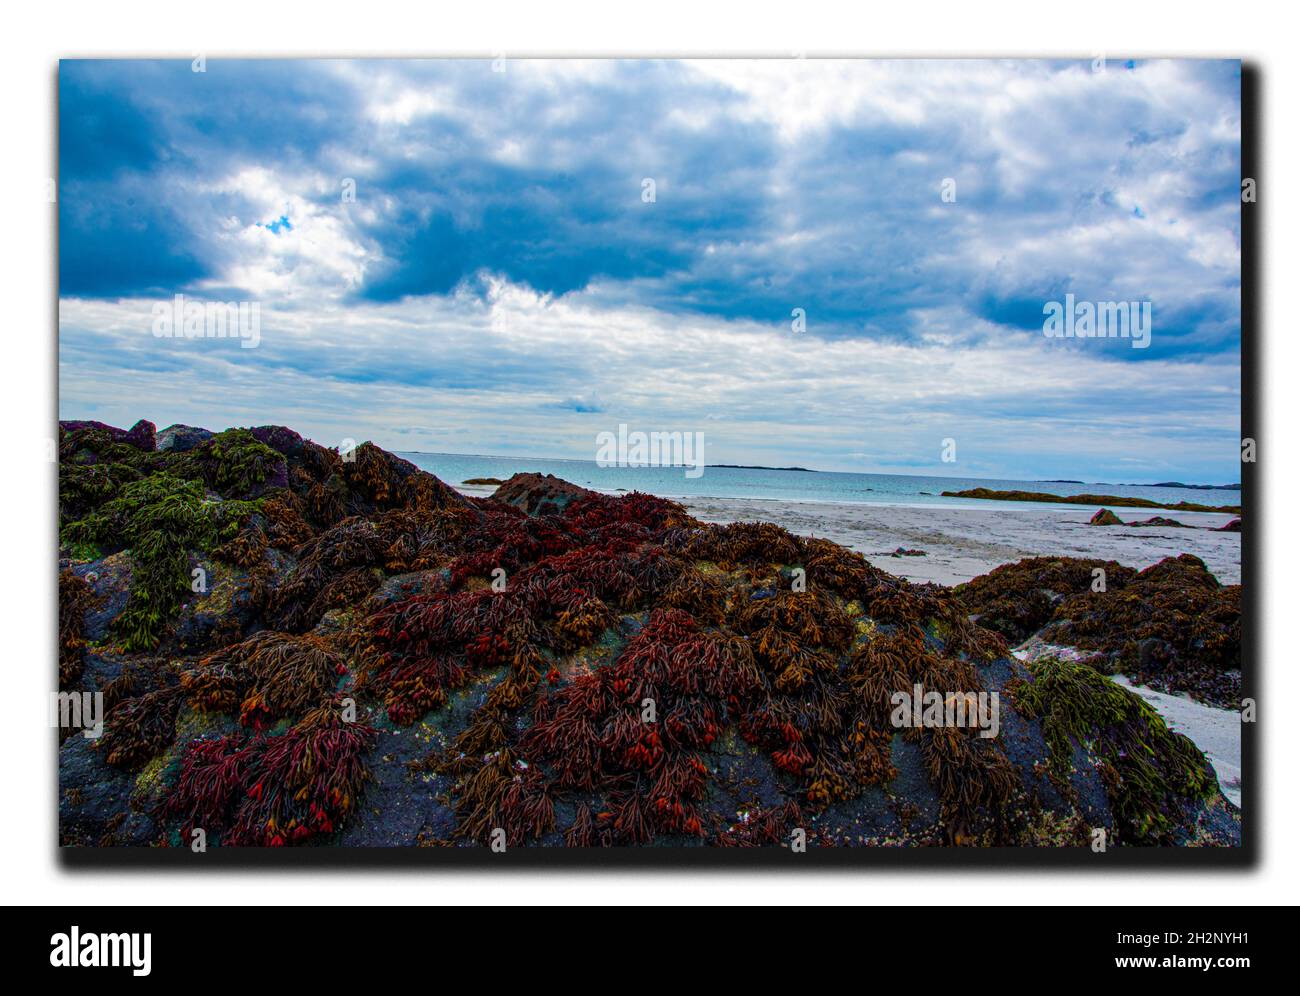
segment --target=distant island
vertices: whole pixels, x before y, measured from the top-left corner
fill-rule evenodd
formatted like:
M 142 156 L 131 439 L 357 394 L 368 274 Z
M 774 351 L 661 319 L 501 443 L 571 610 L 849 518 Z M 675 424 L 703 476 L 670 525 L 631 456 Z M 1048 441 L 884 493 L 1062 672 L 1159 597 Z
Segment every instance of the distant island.
M 714 465 L 705 465 L 712 469 L 749 469 L 775 471 L 804 472 L 809 473 L 816 473 L 816 471 L 806 468 L 796 466 L 786 467 L 772 467 L 757 465 L 712 464 Z
M 1241 490 L 1241 483 L 1220 485 L 1200 484 L 1191 484 L 1180 482 L 1173 481 L 1169 482 L 1159 482 L 1152 484 L 1143 484 L 1129 483 L 1111 484 L 1099 481 L 1095 486 L 1102 487 L 1154 487 L 1175 488 L 1197 490 Z M 1083 481 L 1068 479 L 1047 479 L 1037 483 L 1058 483 L 1083 484 Z
M 1198 490 L 1234 490 L 1238 491 L 1242 488 L 1240 483 L 1220 485 L 1198 484 L 1190 484 L 1179 482 L 1161 482 L 1150 486 L 1153 487 L 1159 487 L 1176 488 Z M 1126 486 L 1144 486 L 1142 485 L 1123 485 Z

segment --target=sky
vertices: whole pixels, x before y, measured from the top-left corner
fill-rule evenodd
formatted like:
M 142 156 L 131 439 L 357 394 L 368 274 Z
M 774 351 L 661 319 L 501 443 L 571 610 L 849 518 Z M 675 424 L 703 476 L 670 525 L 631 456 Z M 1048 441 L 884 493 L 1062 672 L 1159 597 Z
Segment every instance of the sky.
M 528 60 L 410 61 L 62 61 L 59 72 L 60 417 L 208 426 L 286 424 L 326 445 L 369 438 L 386 449 L 595 459 L 599 433 L 618 430 L 704 432 L 707 462 L 1032 480 L 1237 482 L 1240 478 L 1240 65 L 1234 61 Z M 1151 340 L 1045 337 L 1045 304 L 1073 300 L 1151 302 Z M 157 335 L 156 315 L 179 295 L 188 302 L 257 304 L 258 340 Z

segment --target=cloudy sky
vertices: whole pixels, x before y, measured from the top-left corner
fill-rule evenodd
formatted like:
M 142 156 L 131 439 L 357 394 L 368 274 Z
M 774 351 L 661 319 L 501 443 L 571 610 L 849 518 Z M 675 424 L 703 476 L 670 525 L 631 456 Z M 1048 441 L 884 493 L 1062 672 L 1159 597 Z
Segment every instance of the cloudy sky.
M 597 433 L 619 427 L 705 432 L 708 462 L 799 464 L 823 469 L 1099 481 L 1239 481 L 1240 335 L 1240 105 L 1238 63 L 980 61 L 234 61 L 210 59 L 199 73 L 190 62 L 62 62 L 60 69 L 60 417 L 220 426 L 283 422 L 330 446 L 349 436 L 394 449 L 595 458 Z M 1043 335 L 1044 304 L 1072 293 L 1078 301 L 1151 301 L 1155 327 L 1147 350 L 1122 340 L 1050 340 Z M 155 337 L 153 306 L 180 293 L 192 301 L 257 302 L 261 342 Z M 947 438 L 956 440 L 957 463 L 940 462 Z

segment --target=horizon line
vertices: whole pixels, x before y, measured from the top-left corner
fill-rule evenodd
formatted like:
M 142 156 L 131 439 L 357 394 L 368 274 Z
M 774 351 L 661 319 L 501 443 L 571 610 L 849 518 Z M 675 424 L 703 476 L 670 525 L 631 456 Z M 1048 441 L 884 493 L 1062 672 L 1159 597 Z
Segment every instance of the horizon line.
M 890 473 L 878 471 L 839 471 L 810 468 L 775 467 L 731 464 L 705 464 L 704 468 L 767 470 L 785 472 L 869 476 L 931 478 L 948 478 L 954 480 L 1029 483 L 1043 484 L 1048 483 L 1075 484 L 1088 486 L 1127 487 L 1159 487 L 1159 483 L 1110 482 L 1063 479 L 1023 478 L 1012 477 L 1000 478 L 913 473 Z M 475 457 L 504 460 L 529 459 L 600 466 L 596 460 L 568 457 L 536 456 L 521 457 L 507 454 L 475 453 L 392 449 L 393 454 L 403 455 Z M 1241 488 L 1241 482 L 1222 484 L 1191 484 L 1179 481 L 1188 489 L 1211 489 L 1232 490 Z M 655 466 L 664 469 L 681 469 L 684 465 L 663 465 L 600 469 L 650 469 Z

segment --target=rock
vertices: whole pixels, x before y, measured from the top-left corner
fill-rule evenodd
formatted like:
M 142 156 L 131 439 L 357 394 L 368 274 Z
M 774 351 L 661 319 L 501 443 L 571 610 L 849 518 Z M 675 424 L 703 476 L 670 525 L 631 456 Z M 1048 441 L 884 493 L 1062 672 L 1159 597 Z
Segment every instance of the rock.
M 536 473 L 517 473 L 497 489 L 492 498 L 520 508 L 530 515 L 557 514 L 576 498 L 591 494 L 589 490 L 549 474 L 544 476 Z
M 302 452 L 305 442 L 302 436 L 296 432 L 284 426 L 268 425 L 251 428 L 250 432 L 257 440 L 289 457 L 296 457 Z
M 1018 663 L 984 620 L 1004 631 L 1066 625 L 1073 646 L 1093 638 L 1108 667 L 1169 675 L 1240 666 L 1235 588 L 1222 590 L 1195 557 L 1172 558 L 1141 573 L 1107 562 L 1032 560 L 977 580 L 959 591 L 893 578 L 850 549 L 761 522 L 703 524 L 674 502 L 639 493 L 617 498 L 539 473 L 514 475 L 490 498 L 469 498 L 370 442 L 338 454 L 279 426 L 229 430 L 178 451 L 191 427 L 178 426 L 161 453 L 136 453 L 100 430 L 69 442 L 107 465 L 65 464 L 62 490 L 67 545 L 60 639 L 87 641 L 75 687 L 112 700 L 99 747 L 67 735 L 60 750 L 60 842 L 85 845 L 179 843 L 197 818 L 219 846 L 472 844 L 500 824 L 513 846 L 782 846 L 799 827 L 811 846 L 1086 846 L 1088 826 L 1116 827 L 1118 844 L 1240 843 L 1231 819 L 1204 829 L 1225 804 L 1202 777 L 1203 757 L 1089 662 L 1050 657 Z M 862 680 L 891 682 L 898 661 L 936 687 L 999 694 L 1001 734 L 993 739 L 909 733 L 861 695 Z M 665 736 L 645 737 L 625 707 L 646 686 L 669 696 Z M 1093 591 L 1098 565 L 1111 592 L 1138 586 L 1136 599 Z M 120 493 L 140 506 L 107 508 Z M 505 588 L 491 586 L 500 566 L 509 573 Z M 649 765 L 672 778 L 643 778 Z
M 1123 525 L 1122 521 L 1112 512 L 1108 509 L 1101 507 L 1092 517 L 1089 521 L 1090 525 L 1108 526 L 1113 525 Z
M 471 478 L 463 481 L 461 485 L 472 486 L 478 486 L 487 485 L 498 486 L 505 483 L 502 479 L 486 477 L 480 478 Z
M 95 642 L 106 639 L 113 622 L 126 606 L 133 578 L 133 567 L 129 552 L 117 552 L 99 560 L 74 566 L 74 572 L 85 579 L 95 596 L 94 605 L 86 612 L 83 622 L 85 638 Z
M 959 491 L 944 491 L 942 496 L 988 500 L 1102 506 L 1109 505 L 1121 507 L 1171 510 L 1178 512 L 1214 512 L 1240 514 L 1240 506 L 1211 506 L 1182 501 L 1175 503 L 1161 503 L 1147 499 L 1109 495 L 1084 494 L 1064 496 L 1052 493 L 993 490 L 984 487 Z
M 143 419 L 136 422 L 125 435 L 122 441 L 134 446 L 142 451 L 151 452 L 156 449 L 156 428 L 153 423 Z
M 114 442 L 129 444 L 145 452 L 154 452 L 156 448 L 156 428 L 152 422 L 140 419 L 128 431 L 99 421 L 87 420 L 70 420 L 60 421 L 60 427 L 66 431 L 71 432 L 87 429 L 106 431 Z
M 1159 516 L 1155 516 L 1146 520 L 1129 522 L 1125 525 L 1132 527 L 1154 527 L 1159 526 L 1181 528 L 1192 528 L 1184 524 L 1170 518 Z
M 1241 532 L 1241 522 L 1240 518 L 1235 518 L 1224 525 L 1214 530 L 1214 531 L 1237 532 Z
M 136 811 L 130 803 L 136 779 L 131 773 L 114 768 L 105 763 L 93 740 L 74 734 L 64 741 L 59 752 L 59 832 L 61 844 L 76 846 L 148 846 L 157 837 L 158 828 L 147 814 Z
M 1034 638 L 1061 653 L 1066 647 L 1100 671 L 1122 673 L 1137 682 L 1171 694 L 1188 694 L 1207 704 L 1228 707 L 1240 700 L 1241 637 L 1240 585 L 1222 586 L 1199 558 L 1187 554 L 1163 560 L 1139 572 L 1114 562 L 1068 558 L 1032 558 L 1000 567 L 955 589 L 967 610 L 985 627 L 998 631 L 1015 644 Z M 1096 590 L 1100 572 L 1104 572 L 1105 590 Z
M 445 588 L 449 572 L 445 570 L 411 572 L 386 578 L 371 595 L 371 605 L 378 606 Z
M 210 431 L 202 428 L 180 424 L 172 424 L 157 434 L 157 451 L 185 452 L 189 450 L 211 438 L 214 434 Z

